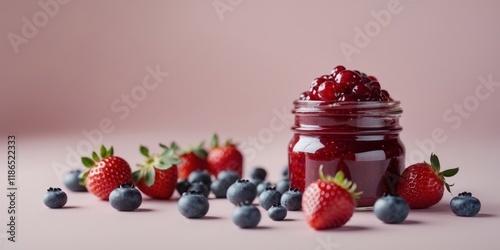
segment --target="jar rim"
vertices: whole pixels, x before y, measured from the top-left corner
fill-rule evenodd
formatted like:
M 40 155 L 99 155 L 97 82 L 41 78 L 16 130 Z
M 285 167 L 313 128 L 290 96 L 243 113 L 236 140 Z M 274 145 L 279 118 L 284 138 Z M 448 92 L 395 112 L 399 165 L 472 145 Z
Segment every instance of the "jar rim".
M 383 110 L 392 114 L 401 114 L 402 110 L 400 106 L 401 102 L 399 101 L 348 101 L 344 102 L 332 101 L 310 100 L 295 100 L 293 103 L 295 112 L 319 112 L 333 110 L 343 110 L 348 109 L 370 111 Z

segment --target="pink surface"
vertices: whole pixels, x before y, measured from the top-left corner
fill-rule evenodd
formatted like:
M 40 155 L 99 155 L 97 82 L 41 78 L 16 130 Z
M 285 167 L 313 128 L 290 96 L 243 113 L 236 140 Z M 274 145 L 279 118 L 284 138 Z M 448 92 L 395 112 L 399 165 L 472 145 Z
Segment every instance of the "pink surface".
M 57 171 L 48 167 L 56 159 L 64 157 L 64 152 L 56 149 L 70 141 L 70 136 L 52 136 L 28 139 L 18 138 L 19 155 L 18 176 L 19 198 L 17 243 L 13 244 L 2 238 L 1 249 L 37 249 L 42 245 L 50 249 L 100 249 L 121 247 L 125 249 L 147 248 L 156 249 L 171 247 L 175 249 L 195 249 L 199 248 L 218 249 L 267 249 L 275 248 L 292 249 L 382 249 L 432 249 L 436 248 L 457 249 L 470 249 L 481 245 L 481 249 L 497 249 L 499 241 L 496 233 L 500 228 L 500 203 L 496 190 L 499 173 L 496 154 L 499 143 L 491 143 L 489 147 L 475 149 L 483 153 L 471 156 L 469 150 L 459 146 L 444 152 L 441 161 L 443 167 L 455 166 L 450 159 L 461 161 L 461 172 L 449 181 L 456 184 L 453 188 L 454 194 L 467 190 L 482 200 L 482 210 L 475 218 L 456 217 L 450 210 L 448 204 L 452 196 L 445 193 L 442 202 L 429 209 L 411 211 L 405 223 L 400 225 L 387 225 L 382 223 L 369 211 L 356 212 L 350 221 L 342 228 L 317 232 L 306 224 L 301 212 L 289 212 L 287 221 L 277 222 L 270 220 L 261 208 L 262 219 L 257 229 L 243 230 L 236 227 L 230 218 L 234 206 L 225 200 L 211 198 L 209 211 L 205 219 L 188 220 L 178 213 L 176 205 L 177 193 L 171 201 L 161 201 L 145 198 L 141 208 L 135 212 L 118 212 L 107 203 L 87 193 L 74 193 L 67 191 L 69 198 L 65 209 L 47 209 L 41 200 L 48 186 L 63 186 L 57 176 Z M 125 145 L 116 148 L 115 153 L 127 159 L 131 165 L 139 162 L 141 158 L 136 148 L 124 146 L 140 143 L 130 136 L 121 136 L 110 140 L 116 145 Z M 276 181 L 281 167 L 268 167 L 272 181 Z M 133 137 L 152 139 L 152 135 L 142 134 Z M 7 219 L 5 211 L 1 219 Z
M 204 245 L 226 249 L 239 245 L 244 249 L 256 248 L 327 249 L 321 243 L 331 241 L 332 249 L 365 249 L 369 247 L 395 249 L 443 248 L 468 249 L 480 245 L 485 249 L 497 249 L 500 242 L 496 234 L 500 228 L 498 213 L 500 203 L 497 193 L 499 171 L 500 121 L 498 117 L 500 77 L 500 32 L 498 28 L 500 1 L 367 1 L 363 3 L 343 1 L 252 1 L 236 0 L 194 1 L 103 1 L 97 2 L 43 0 L 37 1 L 0 1 L 0 149 L 6 151 L 8 134 L 17 134 L 19 203 L 18 242 L 13 245 L 0 236 L 0 249 L 38 249 L 41 245 L 54 249 L 87 249 L 92 247 L 90 241 L 100 242 L 100 246 L 131 248 L 135 247 L 164 248 L 164 239 L 169 237 L 176 247 L 191 249 Z M 68 209 L 51 210 L 44 207 L 41 199 L 48 186 L 61 186 L 61 175 L 69 169 L 81 167 L 77 158 L 103 143 L 115 146 L 116 152 L 134 165 L 142 160 L 138 150 L 140 143 L 152 148 L 160 142 L 178 141 L 183 146 L 193 145 L 217 130 L 223 139 L 230 137 L 239 142 L 245 156 L 245 166 L 264 165 L 269 169 L 271 180 L 277 181 L 282 166 L 286 161 L 286 146 L 291 136 L 290 105 L 315 77 L 327 73 L 338 63 L 374 74 L 396 99 L 401 101 L 404 112 L 401 120 L 404 130 L 401 136 L 406 146 L 408 163 L 425 160 L 431 151 L 437 153 L 445 167 L 459 166 L 462 170 L 450 182 L 455 182 L 454 193 L 470 190 L 484 202 L 481 214 L 475 218 L 457 218 L 446 207 L 452 195 L 446 194 L 441 204 L 432 209 L 412 212 L 406 225 L 383 225 L 369 212 L 358 212 L 344 228 L 318 233 L 307 226 L 298 212 L 290 214 L 291 221 L 276 223 L 264 216 L 259 230 L 239 230 L 228 220 L 232 207 L 225 201 L 211 200 L 210 217 L 204 220 L 186 220 L 177 213 L 174 202 L 145 201 L 141 213 L 119 213 L 90 195 L 70 193 Z M 0 187 L 6 187 L 6 152 L 0 156 Z M 0 226 L 7 223 L 7 196 L 0 199 Z M 17 44 L 11 42 L 17 34 Z M 343 53 L 349 47 L 352 54 Z

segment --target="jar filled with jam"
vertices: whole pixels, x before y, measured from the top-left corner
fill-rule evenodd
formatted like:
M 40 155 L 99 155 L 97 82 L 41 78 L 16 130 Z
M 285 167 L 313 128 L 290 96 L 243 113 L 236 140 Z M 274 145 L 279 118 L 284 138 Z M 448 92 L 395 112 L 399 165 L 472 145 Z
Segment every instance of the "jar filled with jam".
M 302 93 L 299 99 L 294 102 L 293 112 L 296 121 L 292 127 L 294 134 L 288 146 L 290 186 L 303 192 L 308 185 L 319 178 L 319 169 L 322 164 L 324 174 L 333 176 L 339 171 L 343 171 L 346 177 L 357 185 L 357 190 L 363 192 L 357 203 L 358 207 L 372 207 L 376 200 L 385 193 L 391 193 L 395 191 L 398 178 L 404 168 L 405 158 L 405 148 L 399 136 L 402 128 L 399 122 L 402 111 L 399 101 L 394 101 L 385 90 L 380 90 L 380 85 L 376 79 L 357 72 L 343 69 L 336 72 L 337 66 L 330 75 L 317 78 L 313 83 L 310 90 Z M 359 76 L 359 80 L 352 80 L 352 75 Z M 348 81 L 343 75 L 346 71 L 349 76 Z M 366 87 L 367 93 L 361 93 L 361 89 Z M 329 90 L 334 93 L 326 93 L 324 89 Z M 344 84 L 343 80 L 352 82 Z

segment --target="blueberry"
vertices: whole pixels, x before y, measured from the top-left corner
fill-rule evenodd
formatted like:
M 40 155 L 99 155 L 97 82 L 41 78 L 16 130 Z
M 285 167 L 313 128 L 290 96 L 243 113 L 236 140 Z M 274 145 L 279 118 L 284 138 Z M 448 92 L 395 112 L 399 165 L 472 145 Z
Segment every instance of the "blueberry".
M 285 164 L 282 170 L 282 174 L 283 178 L 289 178 L 289 167 L 287 163 L 286 166 Z
M 66 187 L 70 190 L 74 192 L 87 192 L 87 190 L 85 186 L 84 185 L 80 185 L 80 179 L 82 172 L 81 170 L 71 170 L 71 171 L 65 174 L 63 178 L 63 182 Z
M 211 187 L 210 188 L 212 192 L 215 196 L 217 198 L 226 198 L 227 191 L 231 184 L 224 179 L 217 179 L 211 183 Z
M 188 180 L 184 179 L 181 179 L 176 185 L 176 190 L 178 191 L 179 195 L 182 195 L 183 193 L 188 191 L 191 186 L 191 184 Z
M 272 220 L 276 221 L 280 221 L 284 220 L 287 215 L 287 209 L 279 204 L 275 204 L 269 208 L 268 211 L 268 215 Z
M 260 183 L 264 182 L 264 180 L 257 178 L 253 178 L 249 181 L 257 187 Z
M 232 184 L 237 181 L 240 177 L 237 172 L 229 170 L 225 170 L 218 173 L 220 174 L 217 175 L 217 179 L 224 180 L 229 183 Z
M 239 179 L 228 188 L 227 193 L 226 195 L 229 201 L 235 205 L 242 203 L 246 203 L 251 204 L 255 198 L 257 193 L 255 185 L 250 182 L 247 180 L 243 179 Z
M 283 194 L 284 193 L 289 190 L 290 187 L 289 180 L 288 178 L 282 178 L 276 185 L 276 190 Z
M 250 175 L 251 179 L 256 179 L 265 180 L 267 175 L 267 173 L 265 169 L 261 167 L 256 167 L 252 169 L 251 168 Z
M 400 223 L 404 221 L 408 215 L 410 208 L 407 202 L 403 198 L 396 194 L 385 194 L 377 200 L 374 205 L 374 212 L 377 218 L 386 223 L 391 224 L 396 224 Z
M 282 194 L 280 204 L 288 210 L 291 211 L 297 211 L 301 209 L 302 197 L 302 193 L 297 189 L 291 189 Z
M 128 183 L 124 183 L 117 188 L 112 191 L 109 196 L 109 202 L 112 207 L 120 211 L 132 211 L 140 207 L 142 203 L 142 196 L 140 192 L 133 185 Z
M 202 192 L 205 197 L 208 197 L 210 192 L 209 186 L 208 188 L 203 182 L 193 182 L 195 183 L 191 183 L 191 185 L 188 191 L 195 191 Z
M 207 213 L 209 209 L 209 203 L 207 197 L 205 197 L 203 193 L 199 191 L 191 191 L 183 193 L 183 194 L 178 201 L 178 209 L 181 214 L 187 218 L 200 218 L 204 217 Z
M 272 206 L 275 204 L 276 204 L 280 203 L 281 195 L 281 193 L 277 191 L 275 187 L 269 187 L 259 195 L 259 202 L 260 206 L 267 210 Z
M 266 188 L 271 186 L 271 183 L 268 181 L 264 181 L 258 185 L 257 188 L 257 195 L 261 196 L 260 195 L 264 190 L 266 190 Z
M 44 196 L 43 200 L 45 205 L 50 208 L 60 208 L 64 206 L 67 202 L 67 197 L 66 193 L 59 188 L 54 188 L 50 187 L 47 191 L 47 192 Z
M 210 187 L 212 181 L 211 178 L 210 174 L 206 171 L 198 170 L 191 172 L 188 177 L 188 181 L 191 183 L 200 182 L 200 181 L 204 183 L 207 187 Z
M 450 202 L 450 206 L 452 211 L 458 216 L 467 217 L 471 217 L 476 215 L 480 211 L 481 205 L 480 201 L 469 192 L 463 192 L 454 197 Z
M 233 221 L 238 227 L 243 228 L 253 228 L 257 226 L 261 219 L 261 214 L 258 208 L 254 206 L 247 204 L 241 204 L 238 206 L 234 208 L 232 215 L 232 219 Z

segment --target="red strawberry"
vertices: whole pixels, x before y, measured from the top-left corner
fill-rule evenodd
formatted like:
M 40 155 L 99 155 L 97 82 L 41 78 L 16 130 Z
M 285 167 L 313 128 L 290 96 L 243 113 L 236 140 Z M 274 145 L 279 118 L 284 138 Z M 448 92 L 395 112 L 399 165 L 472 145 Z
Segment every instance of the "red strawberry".
M 352 217 L 356 205 L 356 201 L 360 196 L 362 192 L 356 192 L 356 185 L 347 179 L 346 180 L 343 171 L 338 171 L 334 177 L 328 176 L 325 177 L 323 173 L 323 166 L 321 165 L 319 169 L 319 173 L 320 179 L 310 184 L 304 191 L 302 201 L 302 209 L 305 216 L 306 220 L 310 226 L 317 230 L 339 227 L 345 224 Z
M 229 140 L 223 146 L 219 146 L 218 138 L 217 134 L 213 134 L 211 142 L 211 148 L 208 154 L 208 170 L 212 175 L 217 176 L 219 172 L 226 170 L 230 170 L 234 171 L 238 173 L 240 177 L 242 176 L 243 166 L 243 156 L 234 144 Z
M 187 179 L 190 173 L 197 170 L 206 170 L 208 167 L 207 156 L 207 152 L 203 146 L 204 142 L 202 142 L 193 148 L 191 147 L 184 151 L 180 150 L 178 146 L 174 143 L 171 144 L 171 148 L 173 148 L 179 156 L 181 162 L 177 166 L 178 174 L 178 178 L 183 179 Z M 162 144 L 159 145 L 163 148 L 166 148 L 166 146 Z
M 109 194 L 120 185 L 124 183 L 132 183 L 132 178 L 131 169 L 128 163 L 123 159 L 119 157 L 113 156 L 114 151 L 112 146 L 107 150 L 103 144 L 100 149 L 100 159 L 96 152 L 92 152 L 92 159 L 87 157 L 82 157 L 82 162 L 85 167 L 90 168 L 81 176 L 81 184 L 86 186 L 87 190 L 103 200 L 108 200 Z
M 173 149 L 166 148 L 163 153 L 150 155 L 148 148 L 140 145 L 140 153 L 146 157 L 145 163 L 139 165 L 140 169 L 133 172 L 133 179 L 138 189 L 142 191 L 145 194 L 153 198 L 160 199 L 169 199 L 172 195 L 175 189 L 178 175 L 176 166 L 180 161 L 175 155 Z
M 425 162 L 412 165 L 405 169 L 402 174 L 397 187 L 396 193 L 405 199 L 411 208 L 426 208 L 435 205 L 442 199 L 444 191 L 444 186 L 450 193 L 450 185 L 445 181 L 445 177 L 453 177 L 459 170 L 459 168 L 450 169 L 440 172 L 440 165 L 438 157 L 434 154 L 431 154 L 430 159 L 430 165 Z

